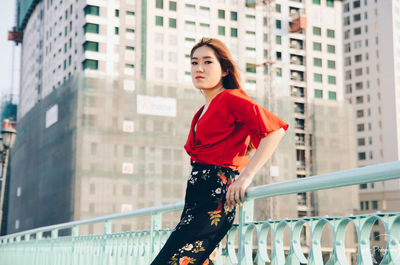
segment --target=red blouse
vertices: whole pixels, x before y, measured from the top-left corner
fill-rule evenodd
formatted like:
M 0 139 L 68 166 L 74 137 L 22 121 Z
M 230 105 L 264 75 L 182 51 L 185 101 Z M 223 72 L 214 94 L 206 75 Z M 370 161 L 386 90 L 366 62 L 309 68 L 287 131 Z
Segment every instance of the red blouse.
M 186 151 L 190 156 L 192 161 L 207 164 L 211 164 L 231 168 L 240 171 L 248 164 L 249 160 L 246 155 L 246 151 L 250 140 L 257 149 L 261 139 L 266 136 L 271 132 L 282 128 L 286 131 L 289 125 L 278 117 L 253 101 L 242 89 L 226 89 L 215 96 L 210 103 L 209 107 L 199 120 L 199 117 L 203 110 L 204 106 L 200 108 L 194 116 L 191 125 L 191 129 L 186 143 L 184 147 Z M 196 131 L 194 133 L 194 127 L 197 122 Z

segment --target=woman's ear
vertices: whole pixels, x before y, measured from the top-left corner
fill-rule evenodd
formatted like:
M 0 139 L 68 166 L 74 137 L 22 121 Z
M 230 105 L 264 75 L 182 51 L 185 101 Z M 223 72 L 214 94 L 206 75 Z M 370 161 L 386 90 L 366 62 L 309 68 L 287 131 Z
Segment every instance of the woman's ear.
M 222 77 L 226 77 L 229 73 L 229 70 L 226 70 L 226 71 L 222 73 Z

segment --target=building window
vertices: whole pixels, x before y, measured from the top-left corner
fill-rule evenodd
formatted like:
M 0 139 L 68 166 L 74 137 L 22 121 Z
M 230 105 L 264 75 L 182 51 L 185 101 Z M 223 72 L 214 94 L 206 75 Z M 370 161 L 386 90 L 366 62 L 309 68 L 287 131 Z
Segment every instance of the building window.
M 358 138 L 357 141 L 358 146 L 365 146 L 365 138 Z
M 345 26 L 350 25 L 350 17 L 348 16 L 346 17 L 344 17 L 344 24 Z
M 313 27 L 313 34 L 319 36 L 321 36 L 321 28 L 319 27 Z
M 356 99 L 356 104 L 362 104 L 363 102 L 363 96 L 357 96 Z
M 317 98 L 323 98 L 323 91 L 319 89 L 314 89 L 314 97 Z
M 86 23 L 84 26 L 84 33 L 97 33 L 98 35 L 99 31 L 99 25 L 97 24 L 90 23 Z
M 134 16 L 135 14 L 135 12 L 131 11 L 126 11 L 126 15 L 130 16 Z
M 282 68 L 277 67 L 276 70 L 277 76 L 280 77 L 282 76 Z
M 353 17 L 353 21 L 356 22 L 357 22 L 361 20 L 361 14 L 355 14 Z
M 355 58 L 355 62 L 361 62 L 362 60 L 362 55 L 360 54 L 356 55 L 355 54 L 354 60 Z
M 277 13 L 281 13 L 281 5 L 279 4 L 275 4 L 275 10 Z
M 328 60 L 327 62 L 328 68 L 333 69 L 337 68 L 336 67 L 335 61 L 331 60 Z
M 233 37 L 237 37 L 238 36 L 238 32 L 237 28 L 231 28 L 231 36 Z
M 225 27 L 223 26 L 218 26 L 218 34 L 224 36 L 225 36 Z
M 356 35 L 360 35 L 361 33 L 361 27 L 358 27 L 353 29 L 353 34 Z
M 256 73 L 256 67 L 254 67 L 254 64 L 251 64 L 247 63 L 246 66 L 246 72 L 251 73 Z
M 364 117 L 364 111 L 362 110 L 357 110 L 356 115 L 357 118 L 361 118 Z
M 346 86 L 345 93 L 348 94 L 352 93 L 352 85 L 351 84 L 347 84 Z
M 161 9 L 163 9 L 163 0 L 156 0 L 156 8 Z
M 317 42 L 313 42 L 313 50 L 316 51 L 321 51 L 322 50 L 322 46 L 321 43 Z
M 98 52 L 98 42 L 88 41 L 87 41 L 83 44 L 83 48 L 84 52 L 87 51 L 93 51 Z
M 364 210 L 364 202 L 362 201 L 360 201 L 360 210 Z M 361 185 L 365 185 L 366 186 L 366 184 L 360 184 L 360 189 L 361 187 Z M 367 187 L 365 187 L 365 188 L 366 188 Z
M 163 17 L 161 16 L 156 16 L 155 19 L 155 24 L 158 26 L 163 26 Z
M 313 58 L 314 66 L 321 67 L 322 67 L 322 59 L 318 58 Z
M 281 20 L 276 20 L 276 27 L 277 29 L 281 29 Z
M 90 15 L 99 16 L 99 7 L 97 6 L 87 5 L 84 9 L 84 14 L 86 15 Z
M 332 91 L 329 91 L 328 94 L 328 99 L 331 100 L 336 100 L 336 92 Z
M 115 9 L 115 17 L 119 17 L 119 9 Z
M 174 1 L 169 1 L 169 10 L 174 11 L 178 10 L 177 9 L 177 3 Z
M 314 82 L 322 83 L 322 74 L 320 74 L 314 73 Z
M 333 45 L 327 45 L 327 49 L 328 53 L 335 53 L 335 46 Z
M 334 7 L 334 0 L 326 0 L 326 6 L 329 7 Z
M 225 19 L 225 10 L 218 9 L 218 18 L 223 19 Z
M 359 68 L 355 69 L 355 76 L 361 76 L 363 73 L 362 68 Z
M 312 0 L 312 3 L 315 4 L 320 5 L 320 0 Z
M 169 18 L 169 27 L 172 28 L 176 28 L 176 19 L 173 18 Z
M 359 8 L 361 4 L 361 1 L 357 0 L 359 1 L 354 1 L 353 4 L 353 8 Z
M 359 152 L 358 155 L 358 160 L 365 160 L 366 158 L 366 153 L 364 152 Z
M 336 84 L 336 78 L 337 77 L 333 76 L 328 75 L 328 84 Z
M 82 64 L 83 70 L 88 69 L 97 70 L 98 68 L 98 61 L 96 60 L 89 59 L 85 59 Z
M 280 52 L 276 52 L 276 59 L 277 61 L 281 61 L 282 59 L 282 53 Z
M 119 35 L 119 27 L 115 27 L 115 35 Z
M 357 124 L 357 131 L 360 132 L 364 131 L 365 129 L 365 125 L 363 124 Z
M 335 36 L 335 31 L 333 30 L 327 29 L 327 37 L 332 38 L 336 37 Z
M 237 12 L 233 11 L 231 11 L 231 20 L 233 21 L 237 21 Z
M 344 9 L 343 7 L 344 12 L 349 12 L 350 11 L 350 7 L 349 3 L 345 3 L 347 4 L 344 4 Z
M 281 36 L 280 35 L 276 35 L 276 44 L 281 44 Z
M 370 203 L 372 203 L 372 209 L 376 210 L 377 208 L 378 210 L 378 201 L 374 200 Z
M 356 82 L 355 85 L 356 89 L 358 90 L 363 89 L 363 82 Z
M 346 53 L 351 52 L 351 47 L 350 43 L 348 43 L 344 45 L 344 52 Z

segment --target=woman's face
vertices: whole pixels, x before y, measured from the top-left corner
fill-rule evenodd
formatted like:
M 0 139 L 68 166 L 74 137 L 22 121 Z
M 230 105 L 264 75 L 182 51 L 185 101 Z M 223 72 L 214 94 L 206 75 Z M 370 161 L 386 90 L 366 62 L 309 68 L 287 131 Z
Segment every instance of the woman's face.
M 202 46 L 194 51 L 193 55 L 191 59 L 191 67 L 192 81 L 195 87 L 199 89 L 210 90 L 222 86 L 222 77 L 226 76 L 226 73 L 223 73 L 221 66 L 217 58 L 213 49 L 207 46 Z

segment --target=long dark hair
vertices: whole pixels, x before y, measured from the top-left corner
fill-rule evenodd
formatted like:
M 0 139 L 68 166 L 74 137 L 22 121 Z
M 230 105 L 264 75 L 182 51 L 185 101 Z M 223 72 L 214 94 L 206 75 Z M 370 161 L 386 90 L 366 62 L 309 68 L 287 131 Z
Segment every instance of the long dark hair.
M 226 76 L 222 78 L 222 84 L 225 89 L 240 89 L 241 87 L 240 80 L 240 76 L 235 63 L 227 46 L 221 41 L 217 39 L 213 38 L 208 38 L 204 37 L 196 44 L 195 44 L 191 51 L 190 57 L 191 59 L 195 50 L 203 46 L 209 47 L 213 49 L 220 64 L 223 72 L 229 72 Z
M 229 50 L 225 44 L 221 41 L 215 38 L 211 38 L 203 37 L 198 43 L 194 45 L 192 49 L 190 55 L 191 59 L 195 50 L 203 46 L 207 46 L 214 50 L 216 56 L 221 66 L 223 72 L 229 72 L 226 76 L 222 78 L 222 84 L 225 89 L 241 89 L 240 76 L 235 63 Z M 246 151 L 246 156 L 250 154 L 255 148 L 251 140 Z

